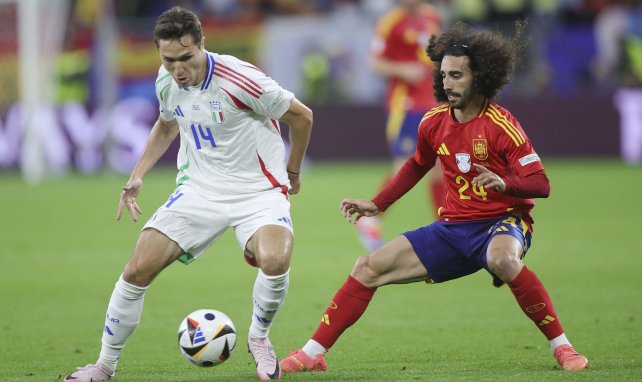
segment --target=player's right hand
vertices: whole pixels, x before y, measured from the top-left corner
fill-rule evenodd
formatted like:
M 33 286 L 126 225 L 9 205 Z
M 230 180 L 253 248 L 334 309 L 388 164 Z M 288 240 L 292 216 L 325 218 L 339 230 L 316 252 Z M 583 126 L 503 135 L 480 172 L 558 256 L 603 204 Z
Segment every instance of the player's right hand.
M 133 220 L 136 222 L 138 221 L 138 214 L 142 213 L 141 209 L 138 205 L 136 201 L 136 197 L 139 193 L 142 187 L 142 179 L 138 178 L 134 178 L 129 180 L 127 184 L 123 187 L 120 196 L 118 209 L 117 216 L 117 220 L 121 219 L 124 208 L 127 208 Z
M 370 200 L 358 199 L 343 199 L 340 204 L 340 207 L 342 211 L 342 215 L 346 218 L 349 223 L 356 223 L 361 217 L 368 216 L 374 216 L 380 213 L 379 209 L 375 203 Z
M 288 173 L 287 173 L 290 183 L 290 189 L 287 194 L 294 195 L 300 192 L 301 184 L 300 174 L 298 173 L 293 173 L 288 171 Z

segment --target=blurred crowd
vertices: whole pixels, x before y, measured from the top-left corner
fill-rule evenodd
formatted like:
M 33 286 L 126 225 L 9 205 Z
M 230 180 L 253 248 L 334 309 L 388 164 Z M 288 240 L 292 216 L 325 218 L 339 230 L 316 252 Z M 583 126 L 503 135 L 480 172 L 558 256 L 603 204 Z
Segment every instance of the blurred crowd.
M 629 87 L 642 85 L 642 0 L 436 0 L 426 1 L 439 9 L 446 24 L 459 21 L 482 26 L 492 26 L 510 33 L 516 18 L 527 18 L 530 23 L 530 40 L 528 48 L 509 91 L 519 95 L 554 94 L 564 96 L 587 92 L 610 92 L 621 86 Z M 219 22 L 257 21 L 277 17 L 299 17 L 337 14 L 352 12 L 374 23 L 379 16 L 395 4 L 395 0 L 160 0 L 151 2 L 143 0 L 114 0 L 114 9 L 117 19 L 124 23 L 146 17 L 153 18 L 169 7 L 179 5 L 194 10 L 205 20 L 215 20 Z
M 210 16 L 236 18 L 253 17 L 260 18 L 273 15 L 295 16 L 343 11 L 346 7 L 356 7 L 368 13 L 381 11 L 394 5 L 395 0 L 160 0 L 152 2 L 141 0 L 115 0 L 115 6 L 120 17 L 138 17 L 144 15 L 156 15 L 170 7 L 176 5 L 195 10 L 204 16 Z M 483 23 L 534 15 L 552 15 L 570 23 L 593 22 L 599 14 L 612 7 L 639 5 L 639 1 L 633 0 L 435 0 L 427 2 L 435 5 L 454 18 Z
M 69 168 L 70 154 L 75 147 L 76 165 L 81 171 L 92 172 L 101 167 L 101 150 L 108 141 L 109 151 L 105 158 L 116 171 L 128 171 L 143 148 L 150 124 L 157 115 L 157 102 L 153 89 L 159 66 L 158 52 L 152 41 L 152 31 L 156 17 L 175 4 L 195 11 L 203 23 L 206 50 L 232 55 L 255 64 L 309 105 L 384 106 L 385 88 L 383 79 L 369 68 L 370 45 L 376 22 L 400 0 L 52 0 L 38 3 L 49 10 L 42 13 L 42 33 L 54 34 L 51 27 L 58 24 L 60 38 L 40 39 L 61 42 L 60 46 L 41 45 L 55 53 L 42 59 L 52 79 L 38 82 L 50 86 L 37 92 L 52 99 L 53 107 L 43 110 L 38 118 L 48 118 L 41 125 L 61 127 L 49 130 L 47 141 L 52 147 L 48 161 L 58 163 L 57 168 Z M 495 28 L 512 34 L 516 19 L 529 19 L 528 43 L 512 81 L 502 93 L 502 97 L 521 98 L 538 101 L 545 97 L 559 104 L 577 100 L 597 101 L 605 110 L 591 110 L 591 115 L 618 110 L 620 122 L 622 156 L 630 163 L 642 163 L 642 0 L 425 0 L 439 11 L 444 28 L 455 22 L 462 21 L 474 26 Z M 10 168 L 19 162 L 21 133 L 19 94 L 20 62 L 18 35 L 18 7 L 22 0 L 0 2 L 0 61 L 4 70 L 0 74 L 0 168 Z M 108 109 L 120 118 L 103 126 L 102 121 Z M 56 19 L 56 13 L 68 15 Z M 58 139 L 50 138 L 56 130 Z
M 511 33 L 515 19 L 528 18 L 530 42 L 507 93 L 520 96 L 534 96 L 543 95 L 570 96 L 611 93 L 620 87 L 642 87 L 642 0 L 426 0 L 439 10 L 445 25 L 458 21 L 485 27 L 490 26 Z M 350 14 L 372 26 L 383 13 L 395 5 L 395 0 L 159 0 L 155 1 L 137 0 L 113 0 L 112 10 L 120 30 L 137 30 L 149 34 L 151 22 L 162 12 L 172 6 L 178 5 L 194 10 L 205 23 L 217 25 L 254 25 L 277 19 L 306 19 Z M 91 22 L 97 2 L 93 0 L 73 0 L 73 16 L 70 25 L 76 25 L 81 32 L 84 21 Z M 249 60 L 261 60 L 250 54 L 244 57 L 243 50 L 259 51 L 261 47 L 249 47 L 217 46 L 217 51 L 236 55 Z M 88 34 L 80 32 L 76 34 L 76 43 Z M 241 28 L 241 33 L 247 33 L 247 29 Z M 233 49 L 227 52 L 220 50 Z

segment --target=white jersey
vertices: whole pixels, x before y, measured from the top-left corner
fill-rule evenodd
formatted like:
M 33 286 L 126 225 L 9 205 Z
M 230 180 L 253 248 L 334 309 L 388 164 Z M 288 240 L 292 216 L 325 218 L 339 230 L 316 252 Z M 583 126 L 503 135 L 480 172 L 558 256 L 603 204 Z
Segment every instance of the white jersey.
M 289 108 L 294 94 L 284 89 L 254 66 L 234 57 L 206 52 L 206 77 L 202 83 L 193 87 L 181 88 L 161 65 L 156 83 L 156 94 L 160 104 L 160 117 L 167 121 L 176 119 L 180 128 L 180 148 L 177 158 L 178 175 L 176 181 L 178 185 L 184 184 L 197 188 L 203 193 L 218 199 L 233 195 L 248 194 L 278 188 L 286 195 L 290 185 L 285 166 L 285 148 L 281 135 L 278 121 Z

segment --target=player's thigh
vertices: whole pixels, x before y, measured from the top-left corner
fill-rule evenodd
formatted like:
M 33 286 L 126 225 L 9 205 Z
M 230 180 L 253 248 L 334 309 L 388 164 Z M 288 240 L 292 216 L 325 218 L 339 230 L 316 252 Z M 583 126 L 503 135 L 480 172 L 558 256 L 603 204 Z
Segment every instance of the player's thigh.
M 152 228 L 162 233 L 182 249 L 182 254 L 177 259 L 186 264 L 191 263 L 207 250 L 207 248 L 223 234 L 230 225 L 230 220 L 228 212 L 230 208 L 229 203 L 205 199 L 198 191 L 186 186 L 179 186 L 164 205 L 159 207 L 155 213 L 145 225 L 145 229 Z
M 176 242 L 173 241 L 162 233 L 152 228 L 147 228 L 142 231 L 137 242 L 133 255 L 126 265 L 123 276 L 124 280 L 135 285 L 141 286 L 145 286 L 149 285 L 156 275 L 157 275 L 168 265 L 178 258 L 183 252 Z
M 240 203 L 236 203 L 233 213 L 232 222 L 238 244 L 245 253 L 250 263 L 258 258 L 264 262 L 269 261 L 285 261 L 289 264 L 293 243 L 293 226 L 290 214 L 290 204 L 286 196 L 279 192 L 269 192 L 261 193 Z
M 497 223 L 496 227 L 502 227 L 501 231 L 496 228 L 492 235 L 485 252 L 485 260 L 487 269 L 494 275 L 505 282 L 509 282 L 515 278 L 521 270 L 523 265 L 522 258 L 524 257 L 530 243 L 530 233 L 525 223 L 519 224 L 521 220 L 515 217 L 509 216 L 508 218 L 501 220 Z
M 408 283 L 426 280 L 429 278 L 427 270 L 419 259 L 408 239 L 402 234 L 391 241 L 378 250 L 366 256 L 359 258 L 352 272 L 352 276 L 365 285 L 372 288 L 388 284 L 399 284 Z
M 290 214 L 290 203 L 286 196 L 280 192 L 276 191 L 270 191 L 257 194 L 234 204 L 231 214 L 231 224 L 234 228 L 237 241 L 241 249 L 253 252 L 261 248 L 255 244 L 269 242 L 271 246 L 263 248 L 275 248 L 287 244 L 282 240 L 289 235 L 279 230 L 276 231 L 281 233 L 272 240 L 266 240 L 265 235 L 255 236 L 261 228 L 265 227 L 274 226 L 282 228 L 293 236 L 293 225 Z
M 471 222 L 452 222 L 436 221 L 429 225 L 402 233 L 410 242 L 421 262 L 427 270 L 432 282 L 439 283 L 462 277 L 476 272 L 482 268 L 481 261 L 475 258 L 474 243 L 478 241 L 480 248 L 488 236 L 489 221 Z
M 519 215 L 513 214 L 508 214 L 499 218 L 495 224 L 490 229 L 490 236 L 484 252 L 485 261 L 490 269 L 503 263 L 519 261 L 524 257 L 530 246 L 532 236 L 528 225 L 523 221 Z

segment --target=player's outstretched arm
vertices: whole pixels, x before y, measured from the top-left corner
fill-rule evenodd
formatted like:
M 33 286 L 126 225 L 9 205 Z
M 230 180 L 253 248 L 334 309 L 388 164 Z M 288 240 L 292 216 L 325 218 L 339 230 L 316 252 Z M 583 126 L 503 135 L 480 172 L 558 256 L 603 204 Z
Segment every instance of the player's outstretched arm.
M 288 110 L 280 119 L 289 125 L 290 152 L 287 164 L 287 169 L 288 175 L 291 185 L 290 194 L 295 194 L 299 192 L 301 187 L 300 172 L 301 167 L 309 142 L 313 121 L 313 114 L 311 110 L 298 100 L 295 97 L 291 102 Z
M 136 164 L 133 170 L 129 180 L 122 190 L 120 196 L 117 214 L 117 220 L 121 219 L 123 211 L 126 207 L 135 223 L 138 221 L 138 216 L 142 211 L 136 201 L 136 197 L 139 193 L 142 187 L 142 180 L 144 176 L 155 164 L 167 150 L 172 142 L 175 140 L 179 132 L 179 127 L 176 120 L 166 121 L 159 117 L 155 123 L 151 131 L 143 153 Z
M 359 199 L 343 199 L 340 204 L 342 215 L 346 218 L 349 223 L 356 223 L 361 217 L 368 216 L 374 216 L 380 213 L 379 207 L 371 200 Z

